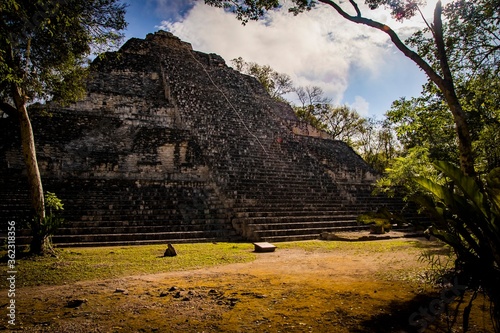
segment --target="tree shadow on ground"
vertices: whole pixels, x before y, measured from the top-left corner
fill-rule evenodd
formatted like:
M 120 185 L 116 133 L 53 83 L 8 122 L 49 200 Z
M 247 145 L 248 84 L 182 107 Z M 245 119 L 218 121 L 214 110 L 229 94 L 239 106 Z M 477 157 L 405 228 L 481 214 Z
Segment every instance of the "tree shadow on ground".
M 357 329 L 351 330 L 354 333 L 364 333 L 368 332 L 377 333 L 399 333 L 434 332 L 444 332 L 442 333 L 461 331 L 461 318 L 460 313 L 456 317 L 454 312 L 455 306 L 443 310 L 443 314 L 433 315 L 430 308 L 435 300 L 439 300 L 439 293 L 417 294 L 414 298 L 408 301 L 391 301 L 382 313 L 374 315 L 360 323 Z M 489 330 L 475 329 L 468 332 L 486 332 Z M 451 318 L 451 322 L 447 322 L 447 318 Z M 453 330 L 448 327 L 452 324 Z M 450 316 L 445 316 L 447 311 Z
M 443 255 L 447 256 L 453 252 L 451 248 L 445 244 L 439 241 L 431 241 L 427 242 L 415 242 L 414 247 L 421 249 L 426 252 L 432 255 Z
M 431 302 L 437 295 L 416 295 L 414 298 L 408 301 L 392 301 L 385 307 L 382 313 L 374 315 L 360 323 L 359 328 L 352 331 L 354 333 L 362 333 L 371 332 L 375 333 L 404 332 L 412 333 L 417 332 L 420 326 L 411 326 L 409 322 L 410 316 L 421 307 L 425 306 Z

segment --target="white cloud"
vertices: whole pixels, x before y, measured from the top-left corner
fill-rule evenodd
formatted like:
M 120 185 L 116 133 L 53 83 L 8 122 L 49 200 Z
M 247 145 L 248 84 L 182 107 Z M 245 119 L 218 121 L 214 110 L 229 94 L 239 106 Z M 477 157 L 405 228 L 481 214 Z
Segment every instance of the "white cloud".
M 366 117 L 370 116 L 370 112 L 369 107 L 370 105 L 363 97 L 359 96 L 355 96 L 354 102 L 349 106 L 358 112 L 362 117 Z
M 233 14 L 206 5 L 198 0 L 192 9 L 178 22 L 163 21 L 160 27 L 193 44 L 194 49 L 209 53 L 219 53 L 230 65 L 230 60 L 241 56 L 244 60 L 270 66 L 277 71 L 289 74 L 297 86 L 315 85 L 321 87 L 334 103 L 341 104 L 353 72 L 363 72 L 367 80 L 377 80 L 384 76 L 386 71 L 394 70 L 391 57 L 395 50 L 385 33 L 349 22 L 341 17 L 330 6 L 318 5 L 315 9 L 295 17 L 284 9 L 269 12 L 266 19 L 256 22 L 252 21 L 243 27 Z M 423 24 L 422 19 L 418 16 L 412 21 L 407 21 L 402 24 L 393 20 L 386 10 L 370 11 L 360 4 L 360 8 L 373 19 L 389 25 L 395 29 L 401 29 L 402 34 L 407 36 L 414 28 Z M 368 108 L 367 96 L 358 96 L 359 107 Z

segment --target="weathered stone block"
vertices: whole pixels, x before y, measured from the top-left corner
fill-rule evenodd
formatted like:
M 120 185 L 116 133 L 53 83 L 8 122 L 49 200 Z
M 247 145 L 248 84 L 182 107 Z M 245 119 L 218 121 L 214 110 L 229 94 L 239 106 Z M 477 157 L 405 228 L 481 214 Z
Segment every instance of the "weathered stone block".
M 266 252 L 274 252 L 276 248 L 276 246 L 270 243 L 266 242 L 256 242 L 258 243 L 253 243 L 254 247 L 254 251 L 259 253 Z

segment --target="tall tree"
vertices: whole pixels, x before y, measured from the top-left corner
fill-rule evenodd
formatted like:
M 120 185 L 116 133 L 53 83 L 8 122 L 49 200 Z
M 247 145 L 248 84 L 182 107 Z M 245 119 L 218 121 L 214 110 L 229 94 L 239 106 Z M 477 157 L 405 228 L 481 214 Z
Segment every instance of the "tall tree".
M 331 99 L 325 96 L 323 89 L 317 86 L 307 86 L 303 87 L 298 87 L 293 89 L 297 96 L 300 103 L 300 105 L 293 105 L 294 111 L 299 118 L 300 119 L 310 124 L 314 127 L 320 130 L 326 130 L 327 127 L 323 120 L 319 118 L 320 113 L 324 113 L 331 108 Z
M 488 146 L 487 150 L 491 152 L 498 152 L 499 146 L 484 136 L 488 133 L 493 133 L 497 126 L 500 113 L 499 85 L 500 63 L 500 2 L 496 0 L 479 0 L 475 1 L 455 0 L 442 9 L 445 20 L 443 32 L 449 68 L 460 104 L 467 119 L 476 160 L 476 167 L 481 173 L 485 173 L 498 165 L 485 150 L 484 142 L 489 141 L 494 144 Z M 408 41 L 409 45 L 417 49 L 418 53 L 436 70 L 440 67 L 440 59 L 434 55 L 439 54 L 439 49 L 432 34 L 432 25 L 414 34 Z M 423 95 L 413 101 L 418 103 L 420 108 L 425 108 L 428 114 L 442 119 L 443 105 L 446 105 L 446 97 L 443 92 L 429 83 L 424 86 Z M 484 164 L 485 158 L 490 161 Z M 428 117 L 428 123 L 433 121 Z M 452 122 L 445 125 L 450 126 Z
M 294 90 L 301 104 L 302 108 L 307 109 L 312 115 L 318 112 L 323 106 L 331 103 L 331 99 L 325 96 L 322 88 L 318 86 L 307 86 L 303 87 L 299 87 Z
M 360 129 L 359 137 L 353 143 L 353 147 L 363 158 L 370 166 L 381 173 L 385 172 L 390 162 L 400 154 L 400 144 L 396 137 L 392 126 L 389 122 L 377 120 L 373 118 L 363 118 L 363 125 Z
M 283 101 L 284 99 L 284 95 L 293 91 L 293 84 L 292 80 L 288 74 L 280 73 L 271 68 L 269 65 L 262 65 L 252 62 L 246 62 L 243 58 L 240 57 L 232 60 L 235 69 L 245 74 L 253 76 L 259 81 L 270 95 L 273 98 Z
M 416 147 L 425 147 L 431 159 L 435 160 L 458 161 L 456 139 L 453 129 L 453 119 L 450 113 L 446 112 L 446 107 L 439 96 L 424 94 L 422 96 L 410 99 L 402 98 L 393 102 L 391 109 L 386 114 L 386 121 L 394 126 L 397 137 L 406 151 Z
M 23 154 L 26 164 L 31 200 L 35 215 L 32 225 L 33 237 L 31 251 L 37 253 L 45 252 L 48 239 L 42 232 L 45 216 L 44 193 L 36 156 L 35 142 L 27 106 L 34 101 L 45 101 L 52 100 L 61 102 L 78 98 L 82 93 L 86 59 L 93 51 L 99 51 L 121 40 L 122 36 L 119 31 L 125 28 L 125 6 L 116 0 L 6 0 L 0 3 L 0 107 L 3 112 L 19 120 Z
M 434 89 L 428 89 L 430 85 L 426 85 L 421 96 L 409 99 L 403 98 L 394 102 L 391 109 L 386 113 L 387 119 L 395 128 L 398 137 L 406 151 L 415 147 L 426 147 L 432 160 L 458 161 L 456 138 L 452 130 L 453 126 L 453 117 L 447 111 L 442 96 Z M 498 133 L 500 133 L 500 78 L 492 76 L 482 76 L 474 78 L 470 78 L 465 82 L 459 81 L 460 100 L 469 122 L 477 170 L 482 174 L 487 173 L 496 167 L 500 167 L 500 143 Z
M 320 121 L 326 125 L 326 131 L 331 135 L 333 139 L 340 140 L 351 144 L 359 138 L 361 134 L 365 129 L 367 121 L 365 118 L 361 117 L 357 111 L 345 105 L 334 107 L 328 103 L 324 108 L 321 109 L 317 116 Z

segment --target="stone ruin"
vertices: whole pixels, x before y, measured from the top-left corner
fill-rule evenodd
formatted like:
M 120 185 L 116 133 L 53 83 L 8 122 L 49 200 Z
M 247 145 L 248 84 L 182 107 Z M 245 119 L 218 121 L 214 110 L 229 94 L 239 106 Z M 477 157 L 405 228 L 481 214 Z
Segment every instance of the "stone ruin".
M 400 211 L 404 205 L 400 200 L 371 196 L 376 173 L 345 143 L 333 140 L 299 121 L 290 106 L 272 99 L 255 78 L 242 74 L 227 66 L 221 56 L 193 51 L 191 45 L 163 30 L 142 39 L 132 38 L 120 50 L 96 59 L 92 64 L 85 99 L 67 106 L 51 104 L 31 107 L 39 163 L 45 191 L 55 192 L 63 202 L 65 223 L 53 238 L 54 243 L 64 246 L 76 246 L 217 241 L 280 241 L 314 239 L 324 232 L 360 229 L 355 217 L 383 206 Z M 18 129 L 15 119 L 3 118 L 0 122 L 0 216 L 3 224 L 10 220 L 27 221 L 31 215 Z M 29 233 L 23 231 L 18 240 L 28 242 Z

